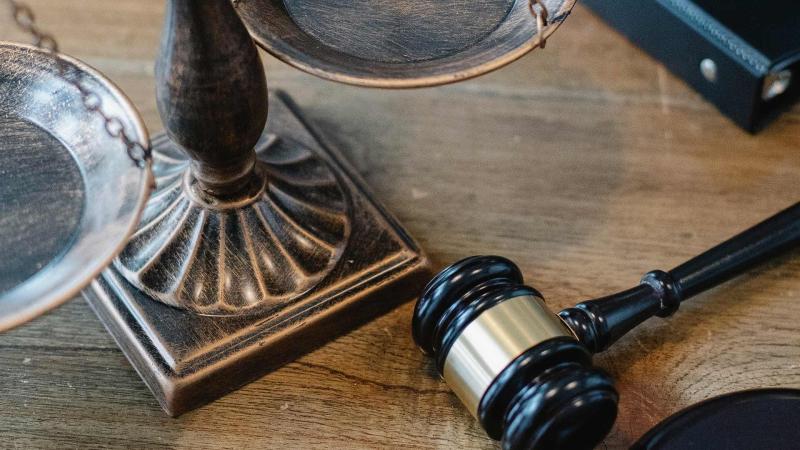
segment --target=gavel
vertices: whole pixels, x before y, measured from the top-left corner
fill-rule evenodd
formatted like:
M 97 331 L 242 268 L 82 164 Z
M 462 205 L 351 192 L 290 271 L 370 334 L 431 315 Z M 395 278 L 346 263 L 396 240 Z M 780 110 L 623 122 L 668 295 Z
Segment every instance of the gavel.
M 499 256 L 475 256 L 458 261 L 437 274 L 425 288 L 415 307 L 412 325 L 413 338 L 422 351 L 434 357 L 439 373 L 491 438 L 501 440 L 503 449 L 575 449 L 593 448 L 607 435 L 616 419 L 619 395 L 610 376 L 592 364 L 592 355 L 603 351 L 628 332 L 652 316 L 667 317 L 675 313 L 682 302 L 798 245 L 800 241 L 800 202 L 669 271 L 656 270 L 647 273 L 636 287 L 609 296 L 582 302 L 555 315 L 546 306 L 542 295 L 533 287 L 524 285 L 521 271 L 512 261 Z

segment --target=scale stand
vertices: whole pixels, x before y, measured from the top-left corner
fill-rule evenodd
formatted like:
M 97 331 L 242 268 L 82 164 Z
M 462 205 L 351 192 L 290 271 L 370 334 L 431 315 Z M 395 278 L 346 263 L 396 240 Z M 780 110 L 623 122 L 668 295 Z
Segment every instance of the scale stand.
M 266 80 L 255 44 L 232 4 L 226 1 L 169 0 L 156 72 L 158 107 L 167 133 L 152 139 L 153 169 L 158 185 L 144 211 L 138 230 L 118 258 L 82 293 L 167 413 L 176 416 L 208 403 L 414 297 L 429 276 L 427 258 L 394 218 L 371 196 L 352 169 L 305 120 L 285 93 L 269 93 L 269 119 Z

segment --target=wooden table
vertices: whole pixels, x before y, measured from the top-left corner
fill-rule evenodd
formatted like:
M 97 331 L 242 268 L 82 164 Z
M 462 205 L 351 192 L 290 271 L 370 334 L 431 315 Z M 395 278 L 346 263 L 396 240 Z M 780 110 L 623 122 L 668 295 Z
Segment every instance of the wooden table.
M 650 268 L 668 268 L 800 198 L 800 108 L 796 107 L 756 137 L 741 131 L 692 91 L 580 6 L 546 48 L 496 73 L 453 86 L 407 91 L 386 91 L 348 87 L 320 80 L 265 57 L 270 87 L 287 90 L 359 170 L 377 194 L 429 252 L 437 268 L 467 254 L 498 253 L 514 259 L 556 310 L 584 299 L 631 286 Z M 82 299 L 76 299 L 61 309 L 0 337 L 0 447 L 329 448 L 496 448 L 438 377 L 431 363 L 412 345 L 410 330 L 410 303 L 227 397 L 177 419 L 168 419 Z M 695 299 L 670 320 L 654 319 L 597 360 L 617 378 L 622 408 L 615 428 L 601 448 L 626 448 L 649 428 L 674 411 L 716 394 L 755 387 L 800 385 L 800 255 L 794 253 Z M 64 51 L 87 61 L 115 80 L 138 105 L 152 132 L 162 129 L 154 103 L 153 62 L 160 31 L 162 0 L 30 0 L 42 27 L 57 35 Z M 22 39 L 5 16 L 0 19 L 0 39 Z

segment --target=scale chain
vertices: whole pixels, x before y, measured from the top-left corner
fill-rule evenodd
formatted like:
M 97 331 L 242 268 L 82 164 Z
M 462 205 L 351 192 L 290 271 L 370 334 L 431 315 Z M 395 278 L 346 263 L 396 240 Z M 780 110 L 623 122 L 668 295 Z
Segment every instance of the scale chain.
M 105 131 L 112 137 L 121 141 L 125 146 L 129 157 L 138 167 L 145 167 L 152 158 L 152 152 L 149 146 L 131 138 L 126 131 L 122 120 L 118 117 L 109 115 L 103 111 L 101 97 L 85 86 L 80 79 L 80 75 L 76 76 L 70 73 L 65 62 L 58 58 L 54 58 L 58 75 L 79 91 L 84 107 L 89 111 L 103 118 Z M 41 30 L 36 23 L 34 13 L 29 6 L 16 0 L 7 0 L 10 7 L 13 20 L 20 29 L 33 37 L 35 46 L 55 56 L 59 51 L 58 43 L 52 35 Z
M 546 44 L 546 39 L 544 36 L 544 31 L 548 24 L 548 20 L 549 16 L 547 8 L 542 0 L 529 0 L 529 7 L 531 14 L 535 17 L 537 25 L 537 44 L 539 48 L 544 49 Z

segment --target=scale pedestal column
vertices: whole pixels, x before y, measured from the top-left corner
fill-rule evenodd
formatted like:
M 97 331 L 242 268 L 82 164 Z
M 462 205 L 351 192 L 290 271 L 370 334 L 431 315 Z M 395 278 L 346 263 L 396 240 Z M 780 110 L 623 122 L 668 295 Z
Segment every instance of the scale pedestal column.
M 305 121 L 284 93 L 271 94 L 268 120 L 266 82 L 257 49 L 230 2 L 169 1 L 160 56 L 157 66 L 158 105 L 167 133 L 153 138 L 154 170 L 158 186 L 144 212 L 138 230 L 114 263 L 83 294 L 169 415 L 177 415 L 215 399 L 413 297 L 429 275 L 427 259 L 406 232 L 365 189 L 364 184 L 335 150 Z

